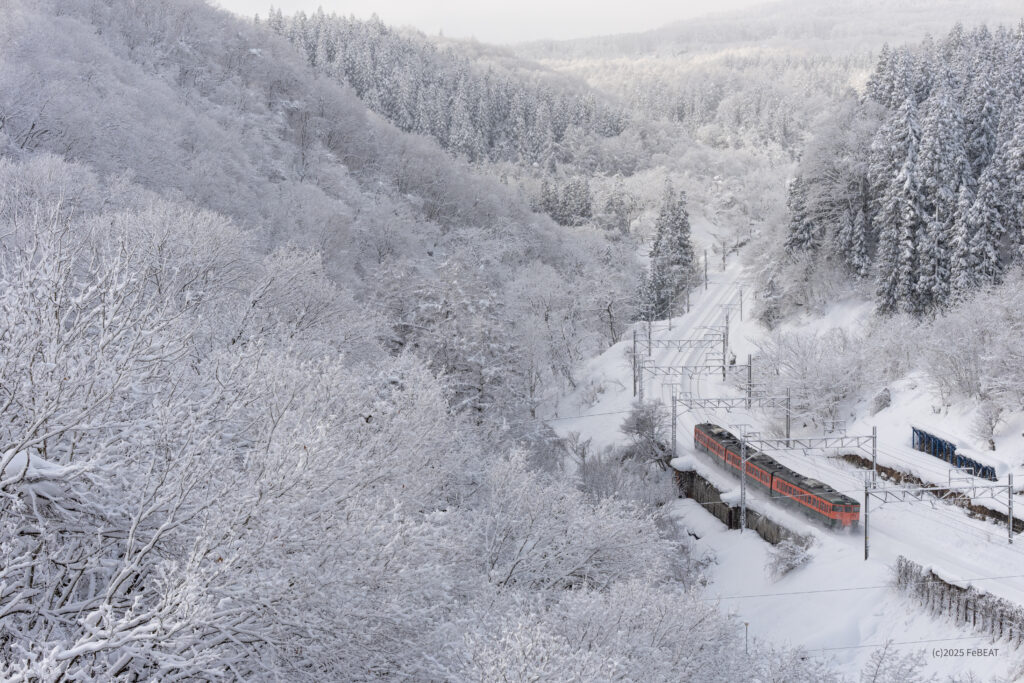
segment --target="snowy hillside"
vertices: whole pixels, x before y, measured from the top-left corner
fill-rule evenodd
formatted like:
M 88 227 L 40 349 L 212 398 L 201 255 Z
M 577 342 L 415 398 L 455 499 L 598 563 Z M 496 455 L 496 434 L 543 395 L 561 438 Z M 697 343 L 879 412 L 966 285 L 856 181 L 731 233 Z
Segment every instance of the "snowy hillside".
M 892 571 L 899 555 L 925 566 L 952 584 L 970 586 L 1018 605 L 1024 604 L 1021 543 L 1008 544 L 1006 525 L 974 518 L 964 509 L 930 496 L 917 503 L 871 503 L 869 561 L 864 560 L 863 528 L 845 532 L 831 531 L 749 488 L 746 504 L 792 531 L 813 538 L 809 563 L 776 580 L 769 572 L 775 550 L 753 532 L 731 531 L 691 499 L 671 503 L 671 515 L 695 541 L 710 566 L 707 596 L 748 623 L 751 636 L 764 642 L 799 646 L 833 661 L 842 671 L 866 670 L 888 642 L 890 667 L 901 657 L 908 670 L 957 678 L 972 673 L 986 680 L 1020 676 L 1020 661 L 1013 641 L 993 638 L 928 611 L 895 588 Z M 878 427 L 878 464 L 915 474 L 929 484 L 957 487 L 988 482 L 968 481 L 944 462 L 910 448 L 910 424 L 941 424 L 946 433 L 968 434 L 967 405 L 957 405 L 941 416 L 933 414 L 929 389 L 910 378 L 893 386 L 891 406 L 872 416 L 865 401 L 844 402 L 845 429 L 831 434 L 870 435 L 872 427 Z M 564 398 L 552 426 L 576 442 L 590 439 L 591 453 L 629 443 L 619 426 L 634 404 L 629 339 L 588 364 L 584 389 Z M 713 272 L 709 290 L 696 293 L 691 313 L 655 323 L 652 340 L 692 339 L 708 326 L 722 325 L 730 313 L 730 351 L 740 357 L 757 356 L 768 331 L 747 315 L 742 322 L 737 319 L 740 288 L 749 272 L 734 261 L 725 272 Z M 713 422 L 731 429 L 770 432 L 781 430 L 780 413 L 736 408 L 679 410 L 676 467 L 694 468 L 720 490 L 723 498 L 739 505 L 739 480 L 693 449 L 693 426 L 699 422 Z M 838 457 L 844 450 L 832 448 L 770 452 L 773 458 L 861 501 L 869 474 Z M 725 383 L 718 371 L 710 370 L 682 379 L 645 373 L 645 397 L 669 407 L 672 395 L 700 397 L 744 397 L 745 371 L 733 371 Z M 852 329 L 869 317 L 870 305 L 838 306 L 833 315 L 800 325 L 804 332 L 831 329 L 837 321 Z M 648 362 L 661 369 L 703 364 L 704 350 L 655 349 Z M 1010 469 L 1021 470 L 1021 435 L 1005 439 L 1019 446 L 998 458 L 981 455 L 999 466 L 1001 485 Z M 998 648 L 999 656 L 939 658 L 930 654 L 935 648 Z M 793 437 L 821 435 L 821 427 L 796 416 Z M 974 501 L 1006 513 L 1006 490 L 995 499 Z M 646 345 L 645 324 L 638 325 L 640 353 Z M 1017 511 L 1024 502 L 1020 494 L 1014 496 Z
M 1009 490 L 1024 461 L 1024 281 L 1013 226 L 983 244 L 991 212 L 982 201 L 971 220 L 974 278 L 961 297 L 913 299 L 928 305 L 880 307 L 866 282 L 876 275 L 875 248 L 856 238 L 857 213 L 837 188 L 864 171 L 854 153 L 908 98 L 928 109 L 928 137 L 938 149 L 951 103 L 988 89 L 962 82 L 923 89 L 924 77 L 954 54 L 951 76 L 970 82 L 986 69 L 1001 74 L 996 90 L 1019 97 L 1020 29 L 966 30 L 937 45 L 886 51 L 871 82 L 873 105 L 847 90 L 860 85 L 879 58 L 851 45 L 912 33 L 954 15 L 921 13 L 922 2 L 900 2 L 881 33 L 887 3 L 806 15 L 784 2 L 749 19 L 719 16 L 649 34 L 554 47 L 495 48 L 325 11 L 233 16 L 202 0 L 8 0 L 0 3 L 0 681 L 1016 681 L 1024 677 L 1024 500 Z M 855 529 L 827 528 L 693 449 L 694 426 L 713 421 L 770 453 L 775 474 L 864 504 Z M 971 155 L 956 194 L 999 195 L 993 209 L 1007 224 L 1022 216 L 1013 178 L 1018 133 L 1008 122 L 994 136 L 967 136 L 970 149 L 989 151 L 1002 177 Z M 992 467 L 994 480 L 977 477 L 913 448 L 911 424 L 956 443 L 959 453 Z M 949 185 L 924 184 L 941 198 L 915 212 L 872 213 L 872 236 L 949 216 Z M 989 134 L 988 116 L 1020 123 L 1020 105 L 969 106 L 969 129 Z M 1009 10 L 997 1 L 967 11 L 1000 18 Z M 827 55 L 807 48 L 841 36 L 843 50 Z

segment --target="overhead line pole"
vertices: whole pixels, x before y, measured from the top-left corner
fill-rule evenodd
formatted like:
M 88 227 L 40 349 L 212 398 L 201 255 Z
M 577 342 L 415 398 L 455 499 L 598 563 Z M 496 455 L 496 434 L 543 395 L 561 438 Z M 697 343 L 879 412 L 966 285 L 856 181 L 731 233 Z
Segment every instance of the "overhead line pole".
M 637 379 L 638 385 L 638 402 L 643 405 L 644 399 L 644 367 L 646 363 L 646 357 L 639 360 L 638 371 L 638 375 Z
M 677 457 L 677 412 L 676 408 L 677 400 L 677 394 L 675 388 L 673 388 L 671 400 L 672 404 L 671 425 L 671 454 L 672 458 Z
M 752 389 L 753 385 L 752 378 L 752 354 L 748 354 L 747 373 L 747 385 L 746 389 L 747 401 L 746 406 L 749 411 L 751 407 Z
M 877 481 L 877 426 L 872 426 L 872 481 L 873 483 Z
M 791 420 L 792 410 L 791 389 L 787 387 L 786 394 L 785 426 L 785 434 L 787 441 L 791 439 Z
M 637 333 L 634 326 L 633 333 L 633 351 L 632 356 L 633 378 L 633 393 L 634 399 L 637 395 L 637 384 L 638 368 L 637 345 Z
M 870 499 L 869 486 L 869 482 L 865 479 L 864 504 L 863 508 L 864 514 L 864 560 L 867 561 L 869 557 L 869 503 Z
M 726 312 L 725 323 L 725 328 L 722 340 L 723 349 L 722 350 L 723 355 L 722 358 L 722 376 L 723 382 L 726 381 L 727 361 L 727 353 L 729 330 L 729 314 Z
M 741 437 L 741 476 L 741 511 L 740 528 L 741 534 L 746 528 L 746 454 L 747 448 L 745 438 Z

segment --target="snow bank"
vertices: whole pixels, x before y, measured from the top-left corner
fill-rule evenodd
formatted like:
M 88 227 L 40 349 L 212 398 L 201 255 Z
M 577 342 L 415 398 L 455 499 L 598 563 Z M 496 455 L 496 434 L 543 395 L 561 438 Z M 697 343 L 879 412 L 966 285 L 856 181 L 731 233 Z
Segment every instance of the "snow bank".
M 674 458 L 670 461 L 670 466 L 677 471 L 695 471 L 697 468 L 697 464 L 695 458 L 691 455 L 688 455 Z

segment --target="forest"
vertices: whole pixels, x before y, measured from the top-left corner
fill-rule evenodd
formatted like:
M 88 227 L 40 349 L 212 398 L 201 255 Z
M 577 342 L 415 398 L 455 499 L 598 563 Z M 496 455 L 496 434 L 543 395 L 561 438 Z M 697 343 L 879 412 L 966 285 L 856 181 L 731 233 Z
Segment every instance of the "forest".
M 744 655 L 736 623 L 698 595 L 700 563 L 655 506 L 670 490 L 638 485 L 651 475 L 640 463 L 623 473 L 594 463 L 582 481 L 561 471 L 564 445 L 533 415 L 553 394 L 576 381 L 581 360 L 617 342 L 631 318 L 640 268 L 630 244 L 589 223 L 565 227 L 532 210 L 532 198 L 447 151 L 452 140 L 412 134 L 375 114 L 351 87 L 323 77 L 291 43 L 264 23 L 235 18 L 195 0 L 144 3 L 13 0 L 0 9 L 0 406 L 0 678 L 7 680 L 316 680 L 670 679 L 683 669 L 696 678 L 827 680 L 832 673 L 798 651 L 768 647 Z M 470 71 L 447 84 L 497 88 L 496 100 L 528 92 L 542 102 L 528 114 L 584 122 L 599 136 L 618 119 L 598 101 L 562 115 L 555 85 L 519 85 Z M 521 154 L 530 137 L 488 141 L 495 154 Z M 372 22 L 353 30 L 371 35 L 383 30 Z
M 963 29 L 916 47 L 891 47 L 876 55 L 732 51 L 742 41 L 827 38 L 833 24 L 812 21 L 781 32 L 773 9 L 759 22 L 703 20 L 646 36 L 504 49 L 321 12 L 236 17 L 201 0 L 8 0 L 0 4 L 0 679 L 7 681 L 740 680 L 827 682 L 845 680 L 832 661 L 782 641 L 745 640 L 742 620 L 705 592 L 715 560 L 669 511 L 678 495 L 667 468 L 665 411 L 646 403 L 613 418 L 621 444 L 601 450 L 578 433 L 561 437 L 549 423 L 567 417 L 566 396 L 627 390 L 592 379 L 592 360 L 621 351 L 634 323 L 678 315 L 701 276 L 698 234 L 715 263 L 756 252 L 761 319 L 771 325 L 837 291 L 877 288 L 888 331 L 869 345 L 836 332 L 810 342 L 777 328 L 761 341 L 759 381 L 790 387 L 802 417 L 836 417 L 844 399 L 905 373 L 939 313 L 977 325 L 979 301 L 1009 323 L 983 341 L 995 356 L 1019 330 L 1020 182 L 1022 30 Z M 1022 400 L 1020 355 L 972 365 L 969 347 L 931 341 L 920 354 L 948 396 L 963 393 L 991 402 Z M 904 681 L 917 670 L 904 657 L 876 656 L 871 681 Z M 702 43 L 718 53 L 691 63 L 671 46 Z
M 883 312 L 934 313 L 970 296 L 974 291 L 1001 283 L 1005 272 L 1020 263 L 1024 212 L 1024 110 L 1018 105 L 1024 85 L 1024 27 L 967 30 L 959 26 L 942 39 L 911 48 L 883 49 L 862 100 L 848 101 L 822 128 L 804 155 L 789 191 L 790 224 L 785 246 L 790 253 L 809 252 L 814 263 L 828 269 L 827 261 L 843 263 L 850 277 L 874 278 L 878 308 Z

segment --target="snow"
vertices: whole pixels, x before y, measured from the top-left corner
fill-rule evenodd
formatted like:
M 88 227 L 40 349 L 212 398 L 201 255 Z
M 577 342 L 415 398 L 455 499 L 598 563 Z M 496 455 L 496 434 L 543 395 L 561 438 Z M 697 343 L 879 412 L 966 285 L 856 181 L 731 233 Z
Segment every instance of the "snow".
M 64 467 L 49 462 L 37 455 L 29 456 L 24 450 L 10 455 L 0 456 L 0 466 L 7 461 L 6 467 L 0 467 L 0 481 L 20 477 L 24 471 L 24 476 L 19 484 L 21 489 L 43 498 L 56 499 L 62 494 L 62 488 L 53 481 L 64 476 L 66 471 Z
M 909 505 L 870 503 L 870 559 L 865 561 L 862 527 L 854 532 L 832 532 L 768 500 L 758 490 L 748 486 L 748 505 L 796 532 L 813 536 L 812 561 L 773 583 L 764 570 L 772 547 L 753 532 L 730 531 L 693 500 L 680 500 L 672 506 L 671 515 L 700 539 L 697 547 L 715 557 L 708 594 L 749 624 L 752 637 L 781 644 L 798 645 L 834 659 L 846 673 L 858 673 L 875 648 L 892 639 L 904 651 L 948 645 L 982 647 L 990 640 L 941 617 L 935 617 L 893 589 L 892 568 L 900 555 L 933 569 L 938 575 L 1024 605 L 1024 547 L 1007 544 L 1005 527 L 969 517 L 964 509 L 938 501 Z M 879 461 L 941 485 L 949 482 L 949 465 L 910 447 L 910 423 L 924 422 L 934 400 L 918 377 L 891 386 L 892 406 L 871 417 L 869 399 L 862 398 L 846 431 L 850 434 L 870 434 L 872 424 L 879 428 Z M 563 398 L 559 412 L 576 416 L 551 423 L 559 433 L 577 432 L 603 446 L 624 441 L 617 427 L 633 402 L 631 370 L 626 352 L 632 338 L 590 361 L 582 376 L 599 381 L 605 390 L 585 406 L 578 391 Z M 694 423 L 709 421 L 727 426 L 744 423 L 765 431 L 769 423 L 759 411 L 734 410 L 729 413 L 698 410 L 679 415 L 677 451 L 671 465 L 678 470 L 696 470 L 720 489 L 725 500 L 738 505 L 739 481 L 692 448 L 690 436 Z M 660 340 L 693 337 L 701 327 L 723 323 L 723 305 L 738 302 L 739 286 L 749 275 L 733 262 L 724 273 L 714 271 L 709 291 L 694 291 L 691 313 L 674 318 L 670 332 L 667 321 L 656 322 L 651 336 Z M 780 462 L 861 500 L 866 473 L 821 452 L 772 452 Z M 1015 651 L 997 643 L 999 656 L 979 658 L 927 658 L 927 671 L 943 676 L 973 672 L 984 679 L 1008 675 L 1015 664 Z M 834 326 L 854 327 L 871 316 L 872 304 L 852 299 L 835 304 L 823 317 L 793 321 L 788 324 L 822 332 Z M 730 349 L 741 358 L 753 351 L 764 330 L 749 320 L 739 321 L 735 307 L 730 316 Z M 722 382 L 721 375 L 713 372 L 691 381 L 683 388 L 697 396 L 739 396 L 737 390 Z M 657 366 L 695 364 L 704 352 L 655 349 L 652 357 Z M 941 418 L 944 431 L 965 435 L 972 411 L 962 405 Z M 976 459 L 999 465 L 999 472 L 1020 464 L 998 438 L 999 451 Z M 672 389 L 662 378 L 645 377 L 646 396 L 668 402 Z M 1009 422 L 1020 435 L 1024 422 L 1015 418 Z M 641 351 L 646 331 L 639 325 Z M 997 501 L 987 501 L 995 509 L 1006 509 Z
M 670 462 L 670 466 L 676 470 L 682 472 L 697 470 L 697 463 L 695 457 L 691 456 L 675 457 Z

